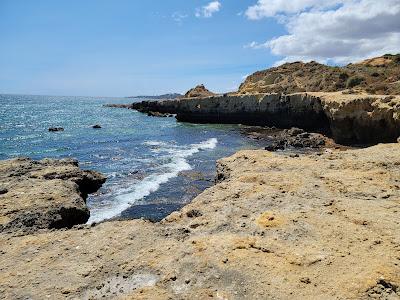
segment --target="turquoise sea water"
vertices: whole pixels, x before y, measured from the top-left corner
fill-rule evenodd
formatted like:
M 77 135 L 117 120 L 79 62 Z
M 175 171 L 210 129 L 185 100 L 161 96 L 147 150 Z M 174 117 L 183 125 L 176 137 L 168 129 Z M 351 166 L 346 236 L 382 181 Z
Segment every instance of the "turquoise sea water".
M 0 159 L 7 159 L 19 156 L 26 156 L 36 159 L 69 157 L 78 159 L 82 168 L 96 170 L 104 173 L 109 179 L 98 193 L 89 197 L 88 203 L 91 213 L 90 223 L 116 217 L 129 218 L 146 217 L 158 219 L 188 202 L 202 190 L 212 184 L 217 159 L 230 155 L 238 150 L 258 147 L 258 143 L 244 136 L 241 126 L 231 125 L 200 125 L 175 122 L 175 118 L 155 118 L 130 110 L 103 107 L 108 103 L 130 103 L 133 99 L 116 98 L 69 97 L 10 95 L 0 95 Z M 64 127 L 64 132 L 49 132 L 48 127 Z M 92 129 L 93 124 L 100 124 L 102 129 Z

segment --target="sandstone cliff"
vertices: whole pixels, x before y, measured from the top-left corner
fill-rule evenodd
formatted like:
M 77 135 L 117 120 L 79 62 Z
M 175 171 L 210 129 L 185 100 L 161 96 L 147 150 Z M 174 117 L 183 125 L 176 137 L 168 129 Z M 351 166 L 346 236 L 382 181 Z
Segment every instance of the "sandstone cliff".
M 102 223 L 94 227 L 85 226 L 64 231 L 43 232 L 25 236 L 16 236 L 0 233 L 0 295 L 7 299 L 97 299 L 102 297 L 121 299 L 389 299 L 400 298 L 400 186 L 400 144 L 387 144 L 359 150 L 292 156 L 261 151 L 242 151 L 218 163 L 218 184 L 202 193 L 189 205 L 156 224 L 140 220 Z
M 372 94 L 400 94 L 400 54 L 395 55 L 388 55 L 371 59 L 355 64 L 350 64 L 344 67 L 334 67 L 328 66 L 315 62 L 305 63 L 301 62 L 287 63 L 280 66 L 265 70 L 256 72 L 246 78 L 245 82 L 241 85 L 238 92 L 241 94 L 266 93 L 283 93 L 287 94 L 301 92 L 334 92 L 348 89 L 352 89 Z
M 32 231 L 40 229 L 45 229 L 69 227 L 87 222 L 90 214 L 85 202 L 87 195 L 97 191 L 105 181 L 105 176 L 93 171 L 84 171 L 79 168 L 77 161 L 69 159 L 57 160 L 45 159 L 37 162 L 27 158 L 19 158 L 10 160 L 0 161 L 0 231 Z
M 336 142 L 346 144 L 372 144 L 380 142 L 394 142 L 400 135 L 400 96 L 385 96 L 358 94 L 337 93 L 302 93 L 287 95 L 276 94 L 228 95 L 194 99 L 190 98 L 171 101 L 149 102 L 135 103 L 127 107 L 144 112 L 153 111 L 176 114 L 179 121 L 199 123 L 237 123 L 250 125 L 273 126 L 284 128 L 296 127 L 323 132 L 332 136 Z
M 192 98 L 207 97 L 215 95 L 217 95 L 206 89 L 204 85 L 199 85 L 194 88 L 190 89 L 184 96 L 184 98 Z

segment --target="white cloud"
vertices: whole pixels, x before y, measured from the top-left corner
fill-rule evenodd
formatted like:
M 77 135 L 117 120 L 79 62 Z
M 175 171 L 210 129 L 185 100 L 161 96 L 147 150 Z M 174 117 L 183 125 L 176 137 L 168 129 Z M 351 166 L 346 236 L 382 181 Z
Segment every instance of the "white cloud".
M 180 13 L 181 12 L 174 12 L 172 15 L 172 19 L 176 22 L 181 25 L 182 24 L 184 19 L 188 17 L 188 15 Z
M 208 18 L 212 17 L 213 14 L 217 12 L 221 9 L 222 5 L 219 1 L 213 1 L 200 8 L 196 9 L 196 11 L 195 16 L 199 18 L 201 17 Z
M 277 0 L 259 0 L 256 5 L 249 7 L 246 12 L 246 15 L 249 19 L 256 20 L 266 17 L 272 17 L 278 14 L 291 14 L 298 13 L 304 11 L 308 9 L 324 9 L 332 7 L 345 1 L 337 0 Z
M 292 1 L 276 0 L 259 0 L 257 4 L 248 8 L 245 15 L 250 19 L 260 19 L 264 17 L 273 17 L 283 21 L 288 33 L 260 44 L 255 42 L 246 46 L 250 48 L 267 48 L 275 55 L 284 57 L 283 61 L 307 60 L 332 61 L 339 63 L 345 63 L 387 53 L 400 52 L 400 0 L 318 0 L 296 0 Z
M 249 48 L 254 49 L 256 49 L 267 48 L 266 44 L 262 43 L 261 44 L 255 41 L 253 41 L 245 45 L 244 46 L 245 49 Z

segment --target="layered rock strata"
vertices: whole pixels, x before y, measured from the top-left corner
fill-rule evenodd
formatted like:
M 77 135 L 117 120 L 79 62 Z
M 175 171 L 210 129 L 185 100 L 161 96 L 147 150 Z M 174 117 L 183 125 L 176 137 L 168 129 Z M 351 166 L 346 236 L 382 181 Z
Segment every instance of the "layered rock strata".
M 10 160 L 0 161 L 0 186 L 2 191 L 0 195 L 0 231 L 32 231 L 40 229 L 62 228 L 84 223 L 88 220 L 90 214 L 85 202 L 88 194 L 97 191 L 106 180 L 104 176 L 97 172 L 91 171 L 84 171 L 79 168 L 77 161 L 69 159 L 57 160 L 47 159 L 36 161 L 26 158 L 19 158 Z
M 274 126 L 282 128 L 299 127 L 308 130 L 318 131 L 332 136 L 336 142 L 346 144 L 374 144 L 380 142 L 394 142 L 400 135 L 400 96 L 382 96 L 336 92 L 337 93 L 303 93 L 287 95 L 275 94 L 230 95 L 200 98 L 192 98 L 167 101 L 161 101 L 151 102 L 147 101 L 119 107 L 135 109 L 142 112 L 155 112 L 176 114 L 179 121 L 201 123 L 237 123 L 249 125 Z
M 291 157 L 287 154 L 275 154 L 264 150 L 239 152 L 228 158 L 220 160 L 218 164 L 219 183 L 205 191 L 180 211 L 172 214 L 160 223 L 152 223 L 141 220 L 103 223 L 93 227 L 74 228 L 70 230 L 38 233 L 23 236 L 0 233 L 0 295 L 7 299 L 97 299 L 103 297 L 117 299 L 385 299 L 396 299 L 400 297 L 400 149 L 400 144 L 386 144 L 360 150 L 332 152 Z

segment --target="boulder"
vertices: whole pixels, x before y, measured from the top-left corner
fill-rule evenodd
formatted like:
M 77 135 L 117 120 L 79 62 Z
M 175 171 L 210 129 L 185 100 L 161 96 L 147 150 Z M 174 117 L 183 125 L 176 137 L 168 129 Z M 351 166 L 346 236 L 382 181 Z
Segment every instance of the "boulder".
M 94 171 L 80 170 L 77 160 L 67 159 L 58 160 L 46 159 L 39 161 L 35 161 L 28 158 L 18 158 L 10 160 L 0 161 L 0 184 L 1 188 L 0 197 L 1 208 L 0 215 L 0 232 L 7 231 L 34 231 L 39 229 L 68 228 L 78 224 L 86 223 L 90 214 L 85 202 L 89 193 L 96 192 L 107 179 L 101 174 Z
M 101 129 L 102 128 L 101 125 L 97 124 L 95 125 L 93 125 L 92 128 L 97 129 Z

